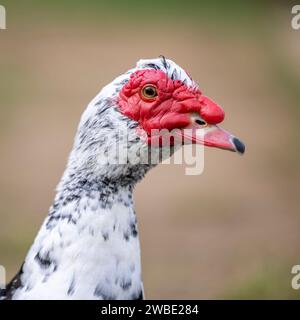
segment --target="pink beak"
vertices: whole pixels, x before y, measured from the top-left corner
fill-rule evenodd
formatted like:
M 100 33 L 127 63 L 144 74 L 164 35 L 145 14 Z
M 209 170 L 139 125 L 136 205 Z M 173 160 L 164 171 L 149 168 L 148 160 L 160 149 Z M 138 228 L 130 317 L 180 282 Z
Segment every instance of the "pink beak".
M 207 146 L 212 147 L 223 149 L 235 152 L 242 154 L 245 152 L 245 145 L 237 138 L 221 128 L 217 125 L 210 125 L 202 126 L 196 123 L 192 123 L 192 124 L 182 130 L 181 132 L 184 142 L 190 142 L 200 144 Z
M 191 113 L 190 116 L 191 121 L 189 125 L 183 129 L 181 134 L 185 143 L 185 139 L 193 143 L 204 144 L 202 145 L 233 151 L 242 154 L 245 152 L 245 145 L 238 139 L 234 136 L 228 132 L 219 127 L 218 124 L 223 121 L 225 115 L 223 109 L 211 99 L 205 96 L 201 96 L 200 100 L 201 104 L 200 112 Z

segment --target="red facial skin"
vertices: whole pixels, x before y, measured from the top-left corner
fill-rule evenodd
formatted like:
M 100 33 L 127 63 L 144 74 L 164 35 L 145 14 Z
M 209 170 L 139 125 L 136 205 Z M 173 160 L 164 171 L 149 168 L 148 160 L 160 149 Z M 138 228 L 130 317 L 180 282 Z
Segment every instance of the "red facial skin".
M 180 81 L 170 79 L 163 71 L 150 69 L 136 71 L 131 75 L 130 79 L 127 83 L 121 90 L 119 96 L 119 105 L 122 113 L 128 117 L 138 122 L 141 128 L 145 130 L 149 137 L 151 134 L 151 130 L 156 129 L 160 130 L 165 129 L 171 130 L 176 128 L 181 129 L 187 127 L 191 122 L 191 113 L 197 113 L 209 124 L 216 124 L 222 122 L 224 118 L 224 113 L 223 109 L 207 97 L 203 96 L 199 90 L 190 88 Z M 159 95 L 152 99 L 145 98 L 142 93 L 143 86 L 150 84 L 156 86 L 158 94 Z

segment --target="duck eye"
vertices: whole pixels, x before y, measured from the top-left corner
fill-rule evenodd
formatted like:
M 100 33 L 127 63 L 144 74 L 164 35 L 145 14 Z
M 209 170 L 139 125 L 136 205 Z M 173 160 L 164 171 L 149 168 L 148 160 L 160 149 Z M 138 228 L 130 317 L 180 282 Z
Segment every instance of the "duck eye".
M 143 87 L 142 92 L 143 97 L 145 97 L 147 99 L 152 99 L 156 97 L 158 95 L 156 86 L 152 85 L 147 85 Z

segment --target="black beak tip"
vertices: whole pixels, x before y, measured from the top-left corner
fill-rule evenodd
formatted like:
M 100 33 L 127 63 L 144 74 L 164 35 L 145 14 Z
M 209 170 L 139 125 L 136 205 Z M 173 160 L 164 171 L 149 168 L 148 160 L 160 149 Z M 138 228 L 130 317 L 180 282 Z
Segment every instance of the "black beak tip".
M 245 146 L 243 142 L 242 142 L 238 139 L 234 137 L 232 140 L 233 143 L 235 147 L 237 152 L 241 154 L 244 154 L 245 150 Z

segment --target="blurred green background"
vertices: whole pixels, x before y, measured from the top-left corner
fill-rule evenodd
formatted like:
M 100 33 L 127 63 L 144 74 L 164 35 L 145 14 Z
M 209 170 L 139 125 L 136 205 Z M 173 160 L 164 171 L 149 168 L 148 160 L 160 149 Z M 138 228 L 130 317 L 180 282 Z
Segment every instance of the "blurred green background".
M 300 166 L 300 110 L 300 31 L 291 29 L 291 1 L 130 1 L 33 1 L 0 1 L 7 11 L 7 30 L 0 30 L 0 143 L 1 147 L 0 186 L 0 263 L 6 267 L 9 279 L 18 270 L 45 216 L 54 196 L 54 189 L 62 174 L 80 116 L 86 105 L 101 87 L 134 65 L 138 59 L 156 57 L 163 54 L 188 70 L 205 94 L 217 101 L 226 110 L 226 119 L 223 126 L 246 142 L 247 152 L 243 157 L 219 150 L 206 149 L 204 173 L 200 176 L 184 176 L 184 165 L 161 165 L 149 173 L 144 181 L 137 187 L 135 195 L 141 240 L 144 283 L 147 299 L 177 298 L 249 298 L 265 299 L 300 298 L 300 292 L 291 288 L 291 267 L 300 263 L 300 202 L 299 198 Z

